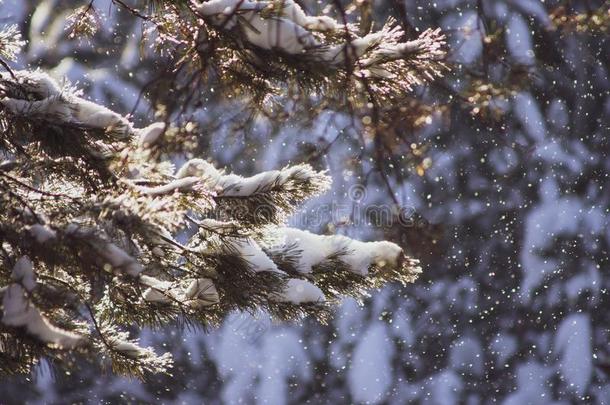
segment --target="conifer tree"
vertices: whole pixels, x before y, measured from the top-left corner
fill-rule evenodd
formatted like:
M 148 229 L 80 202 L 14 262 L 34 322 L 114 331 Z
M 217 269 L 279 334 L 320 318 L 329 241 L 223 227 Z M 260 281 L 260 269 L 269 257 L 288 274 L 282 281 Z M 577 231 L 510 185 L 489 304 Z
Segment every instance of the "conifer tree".
M 294 1 L 169 1 L 141 2 L 139 9 L 117 0 L 114 5 L 141 20 L 148 28 L 144 40 L 173 63 L 163 86 L 174 92 L 175 105 L 156 104 L 156 122 L 140 127 L 129 117 L 85 98 L 76 86 L 33 67 L 23 70 L 12 69 L 9 64 L 23 44 L 15 27 L 5 28 L 0 35 L 0 60 L 4 69 L 0 77 L 0 244 L 1 269 L 0 370 L 5 373 L 27 373 L 42 357 L 69 366 L 76 357 L 100 360 L 118 373 L 144 377 L 150 373 L 171 372 L 171 357 L 140 345 L 130 332 L 135 328 L 185 324 L 206 328 L 216 326 L 231 312 L 263 309 L 279 320 L 294 320 L 310 314 L 325 322 L 331 305 L 344 296 L 360 297 L 389 281 L 413 282 L 421 271 L 416 260 L 406 255 L 398 245 L 390 242 L 362 242 L 339 235 L 323 236 L 285 226 L 286 219 L 301 203 L 328 190 L 331 178 L 307 164 L 292 165 L 246 178 L 218 168 L 196 152 L 203 128 L 182 116 L 179 111 L 199 105 L 201 92 L 212 82 L 225 98 L 239 99 L 253 115 L 273 115 L 288 99 L 300 103 L 315 96 L 328 106 L 348 104 L 353 112 L 368 119 L 368 131 L 374 132 L 384 124 L 380 107 L 414 86 L 443 74 L 444 38 L 439 30 L 428 30 L 409 40 L 393 19 L 377 30 L 363 17 L 357 24 L 348 20 L 346 10 L 338 3 L 335 16 L 310 16 Z M 99 16 L 94 1 L 72 13 L 71 36 L 94 35 Z

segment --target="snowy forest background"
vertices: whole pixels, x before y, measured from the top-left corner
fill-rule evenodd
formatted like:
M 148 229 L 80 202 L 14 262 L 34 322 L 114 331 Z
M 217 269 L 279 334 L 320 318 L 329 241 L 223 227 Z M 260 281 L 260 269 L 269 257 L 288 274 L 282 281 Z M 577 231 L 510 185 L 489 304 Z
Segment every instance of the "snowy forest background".
M 406 287 L 391 286 L 372 294 L 363 307 L 348 299 L 337 310 L 328 327 L 308 318 L 302 325 L 273 323 L 265 316 L 236 315 L 211 332 L 169 329 L 163 334 L 142 333 L 143 342 L 171 350 L 175 356 L 174 377 L 154 376 L 146 383 L 105 374 L 87 364 L 77 370 L 52 372 L 44 363 L 33 376 L 4 378 L 0 383 L 1 403 L 133 402 L 196 403 L 397 403 L 416 402 L 437 404 L 610 403 L 609 221 L 610 211 L 610 96 L 608 38 L 608 1 L 477 0 L 399 1 L 371 0 L 374 20 L 384 21 L 390 14 L 420 30 L 439 26 L 447 36 L 451 71 L 443 78 L 406 95 L 401 105 L 384 106 L 396 117 L 381 143 L 362 137 L 361 124 L 338 106 L 319 107 L 314 115 L 307 108 L 288 106 L 281 122 L 251 117 L 238 101 L 226 100 L 210 86 L 201 103 L 183 112 L 206 128 L 201 153 L 244 175 L 302 162 L 331 171 L 334 190 L 311 202 L 290 223 L 319 233 L 334 232 L 367 240 L 382 238 L 396 242 L 422 261 L 424 272 L 417 282 Z M 146 123 L 152 111 L 149 99 L 171 103 L 172 91 L 158 84 L 167 68 L 164 58 L 140 47 L 142 21 L 112 5 L 110 0 L 95 0 L 102 28 L 90 41 L 70 39 L 67 21 L 75 2 L 57 0 L 37 1 L 5 0 L 0 3 L 0 24 L 17 24 L 28 43 L 15 66 L 39 66 L 82 87 L 89 98 Z M 312 11 L 325 6 L 304 2 Z

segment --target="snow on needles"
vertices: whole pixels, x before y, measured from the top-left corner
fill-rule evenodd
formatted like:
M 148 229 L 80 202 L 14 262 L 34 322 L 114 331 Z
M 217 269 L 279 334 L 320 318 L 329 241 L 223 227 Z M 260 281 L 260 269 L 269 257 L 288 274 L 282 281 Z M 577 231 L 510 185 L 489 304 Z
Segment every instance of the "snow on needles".
M 223 241 L 229 249 L 240 256 L 251 266 L 251 270 L 256 273 L 265 272 L 274 273 L 287 276 L 287 280 L 286 284 L 281 292 L 275 293 L 269 297 L 271 301 L 290 303 L 297 305 L 307 303 L 321 303 L 326 301 L 324 294 L 319 288 L 309 281 L 292 278 L 288 278 L 288 274 L 279 269 L 275 262 L 267 255 L 256 241 L 250 238 L 227 238 Z M 187 295 L 196 286 L 192 285 L 187 290 Z
M 7 326 L 24 328 L 27 333 L 52 347 L 61 348 L 73 348 L 81 344 L 84 339 L 82 336 L 63 330 L 52 325 L 49 321 L 30 300 L 29 296 L 36 287 L 35 274 L 33 268 L 33 264 L 27 256 L 23 256 L 18 260 L 13 269 L 12 274 L 13 283 L 8 286 L 4 292 L 2 303 L 3 307 L 2 323 Z
M 370 51 L 370 55 L 364 60 L 364 67 L 370 67 L 366 74 L 379 75 L 389 75 L 376 65 L 392 60 L 401 59 L 417 51 L 426 52 L 428 58 L 443 58 L 445 53 L 440 49 L 444 42 L 444 36 L 438 31 L 426 30 L 418 40 L 405 43 L 401 43 L 404 32 L 390 20 L 381 30 L 367 34 L 361 37 L 352 29 L 327 16 L 308 16 L 299 5 L 292 0 L 273 1 L 231 0 L 212 0 L 201 3 L 197 6 L 199 12 L 208 18 L 212 24 L 227 29 L 240 28 L 246 40 L 251 44 L 266 50 L 277 50 L 292 55 L 303 55 L 312 60 L 324 62 L 331 67 L 337 68 L 346 62 L 346 58 L 351 62 L 363 56 Z M 329 43 L 319 35 L 313 35 L 317 32 L 331 32 L 343 38 L 343 43 Z
M 110 130 L 119 138 L 126 139 L 138 134 L 141 145 L 152 145 L 163 132 L 164 124 L 160 123 L 155 123 L 144 129 L 136 130 L 127 118 L 101 105 L 83 98 L 66 88 L 62 88 L 54 79 L 42 71 L 14 71 L 15 79 L 8 73 L 0 73 L 0 88 L 11 89 L 12 98 L 7 96 L 0 98 L 0 103 L 15 115 L 49 117 L 68 123 L 87 126 L 93 128 Z M 25 95 L 34 96 L 34 100 L 28 99 Z M 14 94 L 26 93 L 23 97 Z
M 401 248 L 390 242 L 359 242 L 343 236 L 322 236 L 284 227 L 287 216 L 299 203 L 330 188 L 331 177 L 304 164 L 263 172 L 250 177 L 224 172 L 203 159 L 191 159 L 174 173 L 174 164 L 164 155 L 158 163 L 150 160 L 169 123 L 155 123 L 137 130 L 127 118 L 80 96 L 74 89 L 61 86 L 46 73 L 21 71 L 0 76 L 0 110 L 4 122 L 17 122 L 8 134 L 20 137 L 20 124 L 33 129 L 53 123 L 59 128 L 51 133 L 32 129 L 26 136 L 57 153 L 55 145 L 45 145 L 46 140 L 65 134 L 71 141 L 84 146 L 103 144 L 104 160 L 87 161 L 81 176 L 73 176 L 74 167 L 60 168 L 57 182 L 41 180 L 39 195 L 73 186 L 82 191 L 81 177 L 93 177 L 101 185 L 90 198 L 66 196 L 81 201 L 77 210 L 65 209 L 66 215 L 58 215 L 53 207 L 31 198 L 33 208 L 15 204 L 15 210 L 23 214 L 14 231 L 33 243 L 12 244 L 9 254 L 27 252 L 40 261 L 38 284 L 32 262 L 24 255 L 14 266 L 10 280 L 2 288 L 1 324 L 16 335 L 28 334 L 52 348 L 92 348 L 108 354 L 116 371 L 138 375 L 165 370 L 171 363 L 169 352 L 159 357 L 120 330 L 120 325 L 157 323 L 178 315 L 203 323 L 205 307 L 221 303 L 209 315 L 219 320 L 230 309 L 252 310 L 257 305 L 286 320 L 309 314 L 326 315 L 327 305 L 342 295 L 360 297 L 363 291 L 389 281 L 414 281 L 418 267 L 406 258 Z M 339 29 L 332 19 L 306 16 L 297 4 L 288 2 L 278 18 L 286 24 L 297 24 L 308 39 L 308 30 Z M 398 28 L 355 39 L 350 45 L 358 53 Z M 62 306 L 61 293 L 79 299 L 79 305 Z M 199 229 L 182 241 L 181 231 L 192 224 Z M 26 178 L 15 183 L 31 192 L 33 188 Z M 103 295 L 88 293 L 97 290 L 97 282 L 104 283 Z M 254 14 L 262 3 L 245 2 Z M 387 44 L 383 58 L 392 58 L 391 46 Z M 70 322 L 67 331 L 53 324 L 64 325 L 60 318 Z M 84 325 L 92 322 L 95 332 L 87 333 Z M 56 294 L 56 301 L 44 302 L 49 293 Z M 421 45 L 408 43 L 403 48 L 415 49 Z M 262 25 L 272 20 L 257 16 Z M 117 181 L 105 181 L 111 174 Z M 96 267 L 100 274 L 87 270 Z M 216 2 L 219 7 L 230 3 Z
M 137 260 L 124 250 L 112 242 L 102 242 L 94 246 L 100 257 L 104 259 L 106 263 L 111 265 L 115 271 L 120 271 L 133 277 L 137 277 L 143 272 L 144 268 Z M 79 230 L 77 226 L 68 226 L 68 232 L 74 235 L 78 235 Z
M 276 231 L 286 246 L 295 246 L 300 252 L 298 266 L 298 270 L 303 273 L 310 273 L 314 267 L 333 255 L 340 253 L 340 259 L 348 265 L 349 271 L 362 276 L 368 275 L 369 269 L 373 264 L 380 267 L 389 266 L 397 266 L 403 251 L 399 246 L 391 242 L 384 241 L 378 242 L 363 242 L 351 239 L 342 235 L 324 236 L 293 228 L 281 228 Z
M 139 278 L 141 284 L 149 287 L 144 293 L 142 298 L 146 301 L 167 304 L 173 302 L 179 302 L 197 308 L 213 305 L 219 303 L 220 299 L 216 288 L 211 279 L 203 278 L 185 280 L 187 284 L 181 283 L 174 283 L 148 276 L 143 275 Z
M 314 303 L 323 303 L 326 299 L 321 289 L 306 280 L 296 279 L 289 279 L 285 288 L 282 292 L 273 296 L 273 299 L 280 302 L 289 302 L 293 304 Z
M 320 289 L 309 281 L 291 278 L 287 282 L 282 292 L 270 296 L 270 300 L 278 302 L 288 302 L 296 305 L 306 303 L 320 303 L 326 300 L 324 295 Z M 264 271 L 286 275 L 284 271 L 280 270 L 277 266 L 253 239 L 245 239 L 232 238 L 229 242 L 233 249 L 237 252 L 252 266 L 252 270 L 256 272 L 260 272 Z
M 205 160 L 196 158 L 188 161 L 175 173 L 178 179 L 198 177 L 211 188 L 217 190 L 219 196 L 238 197 L 250 196 L 258 192 L 264 192 L 274 188 L 280 188 L 288 185 L 292 182 L 297 183 L 307 183 L 312 189 L 312 194 L 324 192 L 330 187 L 330 179 L 325 172 L 316 172 L 310 165 L 302 164 L 283 168 L 279 170 L 266 171 L 250 177 L 245 178 L 236 174 L 226 174 Z
M 157 122 L 139 130 L 138 131 L 139 135 L 138 142 L 140 146 L 145 147 L 149 147 L 156 143 L 160 139 L 164 132 L 166 128 L 165 124 L 161 122 Z

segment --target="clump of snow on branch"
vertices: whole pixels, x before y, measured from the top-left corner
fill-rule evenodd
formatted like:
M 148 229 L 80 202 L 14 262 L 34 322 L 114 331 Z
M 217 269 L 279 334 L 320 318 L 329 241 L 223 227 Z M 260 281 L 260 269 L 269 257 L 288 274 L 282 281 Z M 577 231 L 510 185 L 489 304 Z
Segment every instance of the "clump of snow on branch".
M 164 132 L 166 128 L 166 124 L 159 122 L 150 125 L 144 128 L 139 131 L 139 135 L 138 142 L 140 146 L 145 147 L 149 147 L 153 145 L 159 141 Z
M 40 224 L 35 224 L 29 227 L 30 232 L 38 243 L 42 244 L 57 237 L 57 233 L 47 226 Z
M 52 325 L 49 321 L 30 300 L 30 295 L 36 287 L 36 279 L 32 262 L 27 256 L 23 256 L 16 263 L 12 272 L 12 283 L 4 291 L 2 303 L 3 309 L 2 323 L 10 327 L 23 328 L 29 335 L 50 346 L 61 349 L 68 349 L 76 347 L 84 342 L 84 337 Z
M 131 276 L 136 277 L 143 271 L 143 267 L 137 260 L 115 244 L 109 242 L 102 246 L 98 246 L 98 251 L 103 258 L 113 267 L 118 270 L 122 271 Z
M 211 279 L 205 278 L 199 278 L 192 280 L 187 288 L 184 292 L 185 297 L 189 300 L 190 305 L 195 306 L 206 306 L 213 305 L 219 302 L 219 294 Z
M 279 269 L 276 263 L 268 256 L 257 242 L 250 238 L 226 238 L 224 241 L 225 247 L 231 251 L 236 253 L 248 263 L 253 271 L 257 273 L 264 272 L 276 273 L 288 277 L 287 273 Z M 286 284 L 279 293 L 271 294 L 270 299 L 275 302 L 288 302 L 296 305 L 306 303 L 321 303 L 325 301 L 324 295 L 318 287 L 311 283 L 305 280 L 288 278 Z
M 154 302 L 164 304 L 175 302 L 199 308 L 220 303 L 218 292 L 211 279 L 203 278 L 185 280 L 187 284 L 184 288 L 180 283 L 174 283 L 145 275 L 142 275 L 139 280 L 142 285 L 148 286 L 143 295 L 143 299 L 149 302 Z
M 252 269 L 256 272 L 261 272 L 263 271 L 279 273 L 283 273 L 272 260 L 268 257 L 254 240 L 250 239 L 235 238 L 228 241 L 230 248 L 234 249 L 240 256 L 244 258 L 252 265 Z
M 101 350 L 108 351 L 114 360 L 113 367 L 119 371 L 131 360 L 137 360 L 139 365 L 136 374 L 142 375 L 145 373 L 160 373 L 167 372 L 173 365 L 173 361 L 170 353 L 168 352 L 158 356 L 151 347 L 141 347 L 137 339 L 130 339 L 128 333 L 117 331 L 107 324 L 100 325 L 101 332 L 104 336 L 104 343 L 100 347 Z
M 301 273 L 311 273 L 315 266 L 323 262 L 333 255 L 340 254 L 340 260 L 346 264 L 349 271 L 362 276 L 367 276 L 372 266 L 376 266 L 380 268 L 401 266 L 404 258 L 404 252 L 399 246 L 391 242 L 384 241 L 378 242 L 362 242 L 340 235 L 324 236 L 293 228 L 278 228 L 277 233 L 278 240 L 285 246 L 290 246 L 299 252 L 297 268 Z M 414 278 L 422 270 L 417 267 L 412 267 Z
M 22 116 L 36 116 L 50 118 L 63 122 L 111 131 L 117 137 L 127 139 L 134 136 L 138 136 L 141 144 L 147 146 L 153 144 L 162 133 L 161 124 L 157 123 L 143 129 L 135 129 L 132 123 L 125 117 L 105 107 L 81 97 L 66 86 L 61 86 L 51 77 L 46 73 L 39 71 L 28 71 L 24 70 L 10 73 L 0 73 L 0 94 L 9 90 L 16 94 L 23 93 L 23 97 L 9 96 L 0 97 L 0 104 L 14 114 Z M 16 82 L 11 74 L 16 76 Z
M 326 299 L 320 288 L 305 280 L 299 279 L 289 279 L 285 288 L 282 292 L 272 296 L 273 299 L 279 302 L 289 302 L 294 304 L 313 303 L 323 303 Z
M 155 196 L 174 193 L 175 192 L 182 192 L 192 190 L 196 184 L 200 183 L 200 179 L 197 177 L 187 177 L 174 180 L 166 184 L 154 187 L 138 187 L 139 191 L 143 193 L 148 195 Z
M 313 284 L 305 280 L 295 279 L 289 279 L 286 284 L 281 293 L 275 294 L 270 297 L 273 301 L 282 302 L 289 302 L 295 304 L 325 302 L 325 297 L 321 290 Z M 251 240 L 237 239 L 232 242 L 233 247 L 238 251 L 240 255 L 252 265 L 254 271 L 258 272 L 263 271 L 276 272 L 274 273 L 287 274 L 281 270 L 277 266 L 271 259 L 261 248 L 257 243 Z
M 263 172 L 251 177 L 245 178 L 236 174 L 225 174 L 203 159 L 192 159 L 185 163 L 177 172 L 176 177 L 180 179 L 195 177 L 201 178 L 207 183 L 209 187 L 217 191 L 219 196 L 238 197 L 245 197 L 274 188 L 280 188 L 292 183 L 307 183 L 314 187 L 316 194 L 325 191 L 330 187 L 330 179 L 324 173 L 316 172 L 307 163 L 288 167 L 278 170 Z
M 358 68 L 362 68 L 362 75 L 388 78 L 394 75 L 391 71 L 384 68 L 383 64 L 396 60 L 414 57 L 416 62 L 431 61 L 441 61 L 445 56 L 445 37 L 437 30 L 427 30 L 416 40 L 403 42 L 404 32 L 392 19 L 378 31 L 360 37 L 354 27 L 346 26 L 327 16 L 308 16 L 299 5 L 292 0 L 265 1 L 239 0 L 212 0 L 198 4 L 197 9 L 200 14 L 208 18 L 212 24 L 225 29 L 239 28 L 247 42 L 254 46 L 267 50 L 278 51 L 290 55 L 301 56 L 313 61 L 323 62 L 329 67 L 340 70 L 347 62 L 351 65 L 359 59 Z M 423 70 L 429 78 L 442 75 L 439 68 L 427 68 Z M 336 39 L 332 40 L 319 33 L 333 34 Z M 338 43 L 336 38 L 341 38 Z

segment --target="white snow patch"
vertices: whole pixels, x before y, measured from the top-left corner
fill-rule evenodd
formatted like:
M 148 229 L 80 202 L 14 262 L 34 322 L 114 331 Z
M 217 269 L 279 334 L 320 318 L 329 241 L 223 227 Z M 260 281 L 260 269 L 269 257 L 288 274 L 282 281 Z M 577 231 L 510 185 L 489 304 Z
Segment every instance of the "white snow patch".
M 517 13 L 512 13 L 509 19 L 507 29 L 506 42 L 509 52 L 517 62 L 526 65 L 532 65 L 535 61 L 535 55 L 533 51 L 532 40 L 528 23 Z
M 246 197 L 262 191 L 271 187 L 284 187 L 288 182 L 297 181 L 301 183 L 316 181 L 316 185 L 322 189 L 327 189 L 330 185 L 330 179 L 322 173 L 315 172 L 309 165 L 304 164 L 287 167 L 280 170 L 275 170 L 263 172 L 250 177 L 243 177 L 236 174 L 225 174 L 224 171 L 216 168 L 210 163 L 202 159 L 191 159 L 184 164 L 175 174 L 178 179 L 189 176 L 200 177 L 212 189 L 218 190 L 218 194 L 223 196 Z
M 549 385 L 547 381 L 550 369 L 543 365 L 534 361 L 523 364 L 519 364 L 517 371 L 517 379 L 518 389 L 507 397 L 502 403 L 504 405 L 515 405 L 532 404 L 547 403 L 551 398 L 549 390 Z
M 193 279 L 186 290 L 185 293 L 186 298 L 196 301 L 196 305 L 205 306 L 213 305 L 219 302 L 219 295 L 217 290 L 211 279 L 205 278 L 201 278 L 197 279 Z
M 593 370 L 591 339 L 592 341 L 590 319 L 588 314 L 578 313 L 570 315 L 563 319 L 555 336 L 554 343 L 554 350 L 560 357 L 559 367 L 562 375 L 568 384 L 568 389 L 580 396 L 585 393 L 591 381 Z
M 391 361 L 394 355 L 394 345 L 392 340 L 387 334 L 385 325 L 380 322 L 374 322 L 367 330 L 355 348 L 351 365 L 348 371 L 348 377 L 350 393 L 355 402 L 372 403 L 380 403 L 385 399 L 392 385 L 392 379 L 393 373 Z
M 165 130 L 165 123 L 161 122 L 156 122 L 144 128 L 137 130 L 138 136 L 138 144 L 142 147 L 150 147 L 158 141 Z
M 152 196 L 155 196 L 179 192 L 183 192 L 193 190 L 194 186 L 200 182 L 200 179 L 197 177 L 184 177 L 172 181 L 166 184 L 154 187 L 148 187 L 142 186 L 137 188 L 141 193 Z
M 33 264 L 28 256 L 23 256 L 19 258 L 13 268 L 11 276 L 12 280 L 20 284 L 29 292 L 33 291 L 36 286 L 36 279 L 35 274 L 33 268 Z
M 99 246 L 98 249 L 99 253 L 115 268 L 125 271 L 129 275 L 135 277 L 139 275 L 143 270 L 142 265 L 133 257 L 113 243 L 107 242 L 103 246 Z
M 39 244 L 42 244 L 52 239 L 56 238 L 57 232 L 44 225 L 40 224 L 35 224 L 30 226 L 28 230 Z
M 517 118 L 520 122 L 529 136 L 535 141 L 540 142 L 544 140 L 547 131 L 544 118 L 540 111 L 538 104 L 529 92 L 520 92 L 515 97 L 513 101 L 513 110 L 515 113 Z
M 233 238 L 225 240 L 227 241 L 225 242 L 238 252 L 247 262 L 251 264 L 253 271 L 258 272 L 266 271 L 285 274 L 284 272 L 278 269 L 277 265 L 266 255 L 257 242 L 250 238 Z
M 490 348 L 492 352 L 496 357 L 496 365 L 502 366 L 515 354 L 518 347 L 517 340 L 514 336 L 506 334 L 499 334 L 490 344 Z
M 32 263 L 27 256 L 23 256 L 17 262 L 13 269 L 12 278 L 15 282 L 9 285 L 4 292 L 2 301 L 3 309 L 2 323 L 7 326 L 18 327 L 22 327 L 31 335 L 43 342 L 53 347 L 64 348 L 72 348 L 77 346 L 82 343 L 83 337 L 74 333 L 58 328 L 51 324 L 48 320 L 30 300 L 28 295 L 36 286 L 35 275 Z
M 474 337 L 466 337 L 456 342 L 455 342 L 451 348 L 450 357 L 450 364 L 454 370 L 466 373 L 473 374 L 478 376 L 482 375 L 484 369 L 482 348 L 479 340 Z
M 325 236 L 312 233 L 294 228 L 278 228 L 278 234 L 286 246 L 296 245 L 297 249 L 303 251 L 299 258 L 298 268 L 301 273 L 310 273 L 315 265 L 321 263 L 330 256 L 345 250 L 345 255 L 341 256 L 341 260 L 347 264 L 351 272 L 364 276 L 368 275 L 369 267 L 374 264 L 381 267 L 397 265 L 403 253 L 402 249 L 394 243 L 385 241 L 377 242 L 363 242 L 351 239 L 341 235 Z
M 440 372 L 432 377 L 426 385 L 426 392 L 430 394 L 425 397 L 423 402 L 424 404 L 429 403 L 436 405 L 452 405 L 460 403 L 461 392 L 463 392 L 464 384 L 458 374 L 452 370 L 446 370 Z
M 320 303 L 325 301 L 325 297 L 322 291 L 315 285 L 305 280 L 297 279 L 289 279 L 285 288 L 282 292 L 271 297 L 273 300 L 281 302 L 289 302 L 293 304 L 314 303 L 318 302 Z
M 478 59 L 482 51 L 483 47 L 482 39 L 485 34 L 483 25 L 478 19 L 478 14 L 473 11 L 466 11 L 449 15 L 443 19 L 441 24 L 444 29 L 450 31 L 455 30 L 450 47 L 455 50 L 455 54 L 457 61 L 466 64 L 472 63 Z

